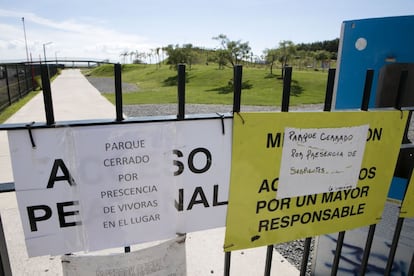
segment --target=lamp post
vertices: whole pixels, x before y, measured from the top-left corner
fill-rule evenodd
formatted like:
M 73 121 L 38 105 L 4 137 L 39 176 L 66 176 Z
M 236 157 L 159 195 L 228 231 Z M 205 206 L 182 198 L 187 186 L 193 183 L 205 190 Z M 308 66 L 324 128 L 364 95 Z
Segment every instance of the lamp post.
M 29 62 L 29 58 L 28 49 L 27 42 L 26 33 L 25 24 L 24 17 L 20 18 L 22 19 L 23 29 L 24 33 L 25 45 L 26 52 L 27 62 Z
M 46 47 L 45 46 L 54 43 L 50 41 L 51 42 L 48 42 L 43 44 L 44 58 L 45 63 L 47 63 L 46 56 Z

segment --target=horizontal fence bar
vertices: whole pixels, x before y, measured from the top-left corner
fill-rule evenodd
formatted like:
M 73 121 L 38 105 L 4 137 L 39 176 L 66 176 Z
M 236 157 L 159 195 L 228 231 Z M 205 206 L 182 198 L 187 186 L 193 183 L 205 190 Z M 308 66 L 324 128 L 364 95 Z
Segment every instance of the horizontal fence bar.
M 57 122 L 53 125 L 48 125 L 43 122 L 41 123 L 35 123 L 31 125 L 31 129 L 55 128 L 68 127 L 77 127 L 107 125 L 131 124 L 140 123 L 151 123 L 156 122 L 175 121 L 179 121 L 175 115 L 170 115 L 168 116 L 160 116 L 138 117 L 131 117 L 120 122 L 109 119 L 84 120 L 64 121 Z M 233 113 L 226 113 L 220 114 L 220 116 L 216 113 L 210 113 L 208 114 L 190 114 L 186 115 L 186 120 L 207 120 L 212 119 L 233 118 Z M 18 123 L 16 124 L 0 124 L 0 131 L 7 131 L 12 130 L 27 129 L 27 123 Z
M 7 182 L 5 183 L 0 183 L 0 193 L 11 192 L 15 191 L 15 186 L 14 182 Z

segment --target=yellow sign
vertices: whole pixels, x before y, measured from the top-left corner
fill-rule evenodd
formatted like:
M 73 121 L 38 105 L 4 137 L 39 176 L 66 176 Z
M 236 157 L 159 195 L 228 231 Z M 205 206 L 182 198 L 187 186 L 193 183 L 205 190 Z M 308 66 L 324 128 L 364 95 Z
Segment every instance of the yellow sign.
M 408 114 L 407 112 L 393 111 L 375 111 L 371 112 L 328 112 L 252 113 L 237 113 L 234 117 L 231 179 L 224 250 L 229 251 L 261 246 L 350 229 L 377 223 L 382 213 L 393 174 Z M 363 159 L 359 172 L 356 188 L 350 188 L 329 192 L 276 199 L 279 179 L 285 128 L 298 128 L 302 129 L 354 127 L 362 125 L 369 125 Z M 308 168 L 301 170 L 293 170 L 293 172 L 313 173 L 323 171 L 323 169 Z M 332 154 L 320 153 L 319 158 L 331 159 L 335 162 Z M 314 182 L 306 185 L 316 185 Z
M 400 212 L 400 217 L 406 218 L 410 218 L 414 217 L 414 175 L 411 175 L 411 176 L 405 195 L 402 204 Z

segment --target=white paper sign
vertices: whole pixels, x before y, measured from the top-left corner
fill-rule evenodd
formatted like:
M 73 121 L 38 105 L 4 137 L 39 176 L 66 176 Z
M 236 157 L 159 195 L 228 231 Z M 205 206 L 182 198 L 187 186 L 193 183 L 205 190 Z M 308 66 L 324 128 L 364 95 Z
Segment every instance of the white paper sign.
M 278 189 L 276 197 L 281 198 L 300 196 L 336 191 L 355 188 L 357 183 L 365 147 L 368 129 L 368 125 L 361 126 L 338 128 L 301 129 L 295 128 L 285 128 L 284 140 Z
M 8 131 L 17 198 L 29 256 L 54 255 L 80 251 L 90 251 L 176 237 L 176 233 L 184 233 L 224 226 L 227 206 L 231 156 L 232 119 L 218 119 L 97 126 L 86 126 L 70 128 L 49 128 L 32 130 L 36 148 L 32 147 L 27 130 Z
M 172 173 L 172 157 L 171 150 L 174 146 L 176 140 L 170 135 L 176 131 L 172 123 L 157 123 L 136 125 L 87 127 L 76 129 L 74 133 L 76 162 L 77 167 L 73 174 L 74 179 L 79 179 L 79 195 L 85 238 L 89 250 L 100 250 L 105 240 L 105 247 L 115 247 L 153 240 L 169 238 L 175 235 L 176 213 L 173 208 L 175 185 L 171 183 Z
M 85 276 L 94 275 L 98 276 L 111 275 L 131 275 L 154 276 L 163 276 L 165 275 L 186 276 L 186 255 L 184 237 L 180 237 L 172 240 L 167 241 L 155 246 L 132 252 L 99 256 L 100 255 L 85 255 L 81 256 L 73 255 L 66 255 L 62 256 L 62 267 L 64 276 Z

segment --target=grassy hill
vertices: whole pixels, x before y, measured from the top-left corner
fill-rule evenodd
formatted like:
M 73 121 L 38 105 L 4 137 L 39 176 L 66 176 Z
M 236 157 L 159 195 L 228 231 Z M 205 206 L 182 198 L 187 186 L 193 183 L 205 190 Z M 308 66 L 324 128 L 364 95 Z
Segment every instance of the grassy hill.
M 176 70 L 170 69 L 168 65 L 162 65 L 159 69 L 158 65 L 129 64 L 122 66 L 122 82 L 137 84 L 138 91 L 130 93 L 123 93 L 123 104 L 177 103 Z M 232 104 L 234 99 L 230 84 L 233 76 L 233 68 L 218 69 L 218 65 L 209 65 L 193 65 L 190 70 L 187 65 L 186 76 L 186 103 L 213 104 Z M 281 105 L 283 82 L 280 78 L 280 69 L 273 70 L 274 75 L 269 75 L 269 69 L 262 67 L 243 66 L 243 75 L 242 105 Z M 324 101 L 327 77 L 327 72 L 309 70 L 305 71 L 293 70 L 292 79 L 291 97 L 290 101 L 291 105 L 320 103 Z M 113 65 L 103 65 L 85 73 L 93 77 L 113 77 Z M 104 94 L 112 102 L 116 101 L 113 94 Z

